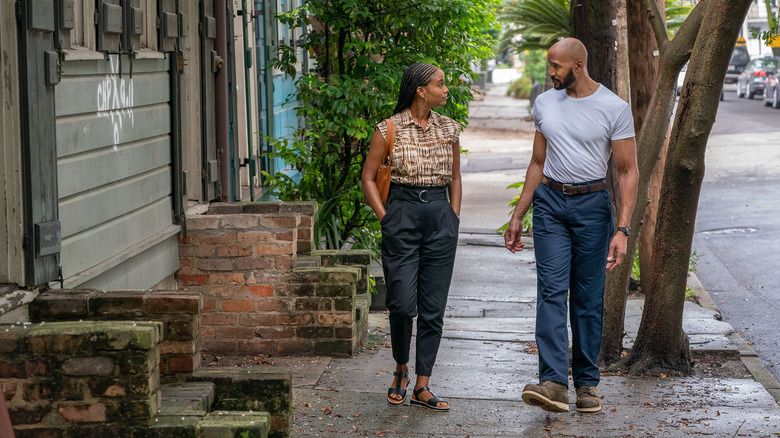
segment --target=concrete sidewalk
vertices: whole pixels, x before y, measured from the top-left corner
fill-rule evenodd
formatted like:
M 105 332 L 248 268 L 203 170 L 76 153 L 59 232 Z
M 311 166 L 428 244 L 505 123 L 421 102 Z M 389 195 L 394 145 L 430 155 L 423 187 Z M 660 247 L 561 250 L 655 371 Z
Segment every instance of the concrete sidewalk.
M 612 374 L 604 375 L 599 388 L 603 396 L 604 410 L 593 415 L 573 412 L 574 390 L 570 390 L 572 413 L 554 414 L 527 406 L 519 399 L 524 384 L 537 381 L 538 361 L 534 340 L 536 277 L 533 248 L 513 255 L 503 248 L 503 239 L 493 231 L 507 221 L 508 202 L 516 192 L 504 190 L 507 185 L 523 179 L 534 128 L 527 119 L 527 102 L 503 99 L 501 87 L 492 87 L 483 101 L 471 103 L 472 125 L 462 135 L 462 147 L 469 150 L 463 165 L 464 194 L 461 235 L 445 321 L 444 336 L 430 385 L 438 395 L 450 401 L 451 411 L 443 414 L 407 405 L 393 408 L 385 400 L 386 388 L 391 384 L 394 364 L 389 346 L 389 331 L 386 313 L 370 314 L 370 342 L 357 358 L 299 358 L 286 361 L 294 371 L 294 437 L 383 436 L 440 437 L 535 437 L 558 436 L 604 437 L 709 436 L 724 437 L 743 436 L 764 437 L 780 435 L 780 409 L 768 390 L 780 395 L 780 388 L 731 326 L 719 320 L 719 313 L 693 276 L 690 281 L 703 305 L 686 302 L 683 327 L 690 336 L 698 374 L 684 378 L 658 376 L 638 378 Z M 641 316 L 643 299 L 630 299 L 626 310 L 626 347 L 632 345 Z M 506 120 L 498 127 L 493 119 L 497 107 Z

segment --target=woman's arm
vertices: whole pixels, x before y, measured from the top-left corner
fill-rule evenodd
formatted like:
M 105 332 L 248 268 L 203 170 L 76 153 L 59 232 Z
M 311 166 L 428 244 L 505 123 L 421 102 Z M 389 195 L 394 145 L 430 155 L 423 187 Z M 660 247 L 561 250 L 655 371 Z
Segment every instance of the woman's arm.
M 449 184 L 449 192 L 451 205 L 455 213 L 460 217 L 462 197 L 462 187 L 460 167 L 460 143 L 458 138 L 454 143 L 452 152 L 453 156 L 452 169 L 452 180 Z
M 380 131 L 376 129 L 371 141 L 368 154 L 366 158 L 361 178 L 365 201 L 373 210 L 380 221 L 383 218 L 386 212 L 381 200 L 375 181 L 379 165 L 384 161 L 385 147 L 385 140 Z

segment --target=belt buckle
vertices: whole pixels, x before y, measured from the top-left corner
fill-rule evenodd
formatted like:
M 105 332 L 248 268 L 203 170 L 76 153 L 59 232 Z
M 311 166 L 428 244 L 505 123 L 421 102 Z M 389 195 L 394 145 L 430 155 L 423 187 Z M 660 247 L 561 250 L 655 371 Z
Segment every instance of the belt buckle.
M 427 192 L 427 191 L 425 188 L 418 193 L 418 199 L 423 203 L 427 203 L 430 201 L 423 199 L 423 194 Z
M 577 193 L 576 190 L 571 192 L 569 192 L 566 190 L 574 188 L 575 186 L 571 184 L 564 184 L 566 183 L 562 184 L 562 191 L 564 195 L 572 195 Z

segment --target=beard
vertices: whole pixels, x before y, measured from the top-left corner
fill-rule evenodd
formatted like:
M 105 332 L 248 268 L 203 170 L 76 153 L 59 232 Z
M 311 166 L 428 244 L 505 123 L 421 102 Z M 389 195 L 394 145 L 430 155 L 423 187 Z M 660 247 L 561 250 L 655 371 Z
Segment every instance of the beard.
M 573 67 L 563 79 L 563 81 L 558 80 L 554 79 L 551 79 L 553 83 L 553 87 L 557 90 L 566 89 L 574 83 L 576 79 L 573 73 Z

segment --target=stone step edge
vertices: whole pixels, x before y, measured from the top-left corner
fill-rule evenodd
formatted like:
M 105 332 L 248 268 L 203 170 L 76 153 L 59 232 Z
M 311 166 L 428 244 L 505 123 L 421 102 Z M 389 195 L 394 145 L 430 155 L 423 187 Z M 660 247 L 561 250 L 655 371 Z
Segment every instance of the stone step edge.
M 205 381 L 200 381 L 196 382 L 168 383 L 160 385 L 162 401 L 158 414 L 163 416 L 168 415 L 176 416 L 197 415 L 204 415 L 210 411 L 216 397 L 215 390 L 216 386 L 213 382 Z
M 230 431 L 226 436 L 245 436 L 249 438 L 266 438 L 270 432 L 271 420 L 270 414 L 266 412 L 240 411 L 215 411 L 197 415 L 179 415 L 159 416 L 149 428 L 153 430 L 168 429 L 177 429 L 181 432 L 193 430 L 197 433 L 205 433 L 210 436 L 219 431 Z M 164 436 L 174 436 L 168 433 Z

